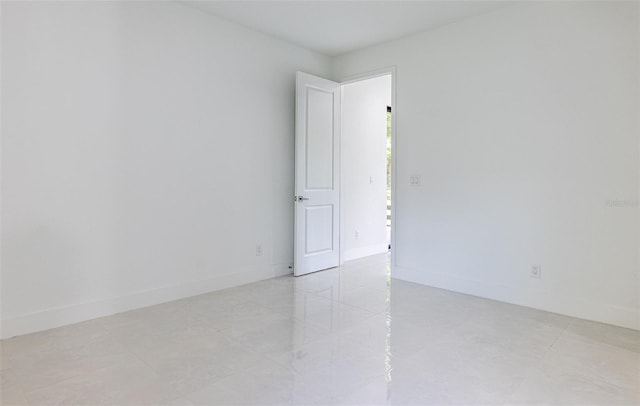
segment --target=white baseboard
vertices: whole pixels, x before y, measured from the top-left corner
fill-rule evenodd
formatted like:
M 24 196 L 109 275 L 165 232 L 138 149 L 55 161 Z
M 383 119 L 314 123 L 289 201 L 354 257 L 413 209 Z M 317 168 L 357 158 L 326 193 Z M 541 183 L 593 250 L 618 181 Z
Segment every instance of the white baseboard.
M 12 318 L 2 320 L 1 325 L 0 338 L 4 339 L 63 326 L 114 314 L 198 295 L 262 280 L 282 275 L 283 270 L 281 265 L 261 267 L 263 269 L 253 269 L 221 275 L 209 279 L 185 282 L 179 285 L 169 286 L 132 293 L 124 296 L 49 309 Z M 285 268 L 288 272 L 288 263 Z
M 279 263 L 281 264 L 277 264 L 273 265 L 273 273 L 274 277 L 278 277 L 282 276 L 291 275 L 293 274 L 293 267 L 292 263 Z
M 387 252 L 388 250 L 388 243 L 384 242 L 386 243 L 381 243 L 358 248 L 346 249 L 343 254 L 343 260 L 348 261 L 360 258 Z
M 575 297 L 569 297 L 561 292 L 543 291 L 534 287 L 525 287 L 515 288 L 511 286 L 494 284 L 452 276 L 444 273 L 406 268 L 395 266 L 392 270 L 392 278 L 457 292 L 546 311 L 633 329 L 640 330 L 640 310 L 600 303 L 592 299 Z
M 148 290 L 114 298 L 49 309 L 9 319 L 2 320 L 0 336 L 2 339 L 63 326 L 101 317 L 193 296 L 283 275 L 292 274 L 288 264 L 282 263 L 260 269 L 248 270 L 222 275 L 206 280 L 192 281 L 178 285 Z M 537 291 L 532 289 L 521 289 L 450 276 L 442 273 L 428 272 L 395 266 L 392 272 L 393 278 L 505 302 L 633 329 L 640 330 L 640 313 L 637 309 L 620 307 L 603 304 L 585 298 L 571 298 L 559 293 Z

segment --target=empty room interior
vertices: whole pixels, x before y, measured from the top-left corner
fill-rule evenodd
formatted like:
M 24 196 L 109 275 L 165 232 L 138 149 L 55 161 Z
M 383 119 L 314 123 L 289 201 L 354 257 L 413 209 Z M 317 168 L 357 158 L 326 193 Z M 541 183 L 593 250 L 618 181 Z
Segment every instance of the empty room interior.
M 640 1 L 197 1 L 0 1 L 1 256 L 0 261 L 0 405 L 43 405 L 640 405 Z

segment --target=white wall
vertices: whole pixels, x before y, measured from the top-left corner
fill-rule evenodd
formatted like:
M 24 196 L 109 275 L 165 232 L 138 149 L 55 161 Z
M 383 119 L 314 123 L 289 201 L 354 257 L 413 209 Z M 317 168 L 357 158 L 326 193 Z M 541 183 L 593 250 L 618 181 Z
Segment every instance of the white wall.
M 350 260 L 388 251 L 388 244 L 386 230 L 386 182 L 387 106 L 391 106 L 391 76 L 387 75 L 343 85 L 342 89 L 341 192 L 343 240 L 342 260 Z
M 300 70 L 327 76 L 331 61 L 326 57 L 278 41 L 179 4 L 168 2 L 2 2 L 2 338 L 287 273 L 292 258 L 293 190 L 294 72 Z M 255 257 L 256 241 L 263 244 L 264 256 Z
M 515 5 L 414 36 L 339 57 L 334 62 L 334 79 L 393 65 L 397 66 L 395 119 L 397 127 L 396 264 L 393 277 L 627 327 L 640 328 L 639 229 L 640 40 L 638 2 L 543 2 Z M 542 279 L 530 278 L 531 264 L 542 264 Z M 409 177 L 415 174 L 422 175 L 422 186 L 409 186 Z

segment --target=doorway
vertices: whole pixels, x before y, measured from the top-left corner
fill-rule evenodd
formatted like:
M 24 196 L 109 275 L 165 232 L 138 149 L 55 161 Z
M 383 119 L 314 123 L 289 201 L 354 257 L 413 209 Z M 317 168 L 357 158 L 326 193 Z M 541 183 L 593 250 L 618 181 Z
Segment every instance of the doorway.
M 389 73 L 343 83 L 341 87 L 342 124 L 341 137 L 341 263 L 352 260 L 388 252 L 391 247 L 392 133 L 392 77 Z
M 294 275 L 298 276 L 338 266 L 346 261 L 386 252 L 395 246 L 394 198 L 395 160 L 395 124 L 391 118 L 394 97 L 395 67 L 348 78 L 341 83 L 332 81 L 302 72 L 296 72 L 294 231 Z M 396 262 L 393 249 L 391 255 L 391 267 Z M 346 136 L 342 136 L 344 128 Z

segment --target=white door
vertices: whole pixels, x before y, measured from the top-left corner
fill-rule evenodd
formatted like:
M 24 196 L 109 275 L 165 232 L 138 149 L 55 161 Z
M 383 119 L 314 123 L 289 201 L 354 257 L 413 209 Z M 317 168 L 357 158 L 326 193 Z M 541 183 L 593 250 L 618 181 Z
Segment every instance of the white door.
M 340 84 L 302 72 L 297 72 L 296 77 L 295 172 L 295 223 L 294 250 L 294 275 L 297 276 L 338 266 L 339 262 L 339 157 L 340 123 Z

